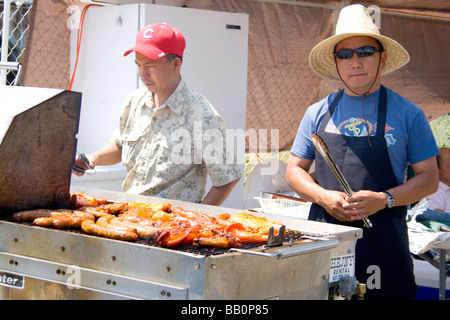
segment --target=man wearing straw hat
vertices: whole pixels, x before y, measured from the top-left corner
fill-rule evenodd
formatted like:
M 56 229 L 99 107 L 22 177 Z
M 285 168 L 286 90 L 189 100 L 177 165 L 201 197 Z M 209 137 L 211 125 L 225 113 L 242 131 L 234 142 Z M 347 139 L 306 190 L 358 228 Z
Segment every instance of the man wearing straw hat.
M 411 102 L 381 84 L 380 76 L 392 72 L 409 62 L 408 52 L 396 41 L 381 35 L 365 7 L 361 5 L 352 5 L 342 9 L 336 27 L 336 34 L 315 46 L 310 53 L 310 64 L 312 69 L 323 78 L 342 81 L 344 88 L 309 107 L 302 120 L 292 148 L 287 171 L 287 181 L 302 198 L 313 202 L 308 219 L 363 228 L 363 237 L 357 241 L 355 257 L 355 275 L 358 281 L 367 284 L 366 299 L 414 299 L 417 288 L 414 279 L 412 260 L 410 255 L 406 221 L 406 205 L 415 202 L 436 191 L 438 184 L 438 174 L 435 156 L 439 153 L 431 130 L 423 111 Z M 330 154 L 353 190 L 352 196 L 347 196 L 336 177 L 330 169 L 321 155 L 316 151 L 311 138 L 312 134 L 319 134 L 328 146 Z M 409 163 L 414 170 L 415 176 L 405 182 L 405 173 Z M 315 181 L 308 173 L 315 160 Z M 362 220 L 369 217 L 373 227 L 364 227 Z

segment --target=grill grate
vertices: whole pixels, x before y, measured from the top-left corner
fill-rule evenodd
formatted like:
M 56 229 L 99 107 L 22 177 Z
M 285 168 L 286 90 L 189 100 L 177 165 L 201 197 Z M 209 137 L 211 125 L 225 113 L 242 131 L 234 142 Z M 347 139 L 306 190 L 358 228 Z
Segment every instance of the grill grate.
M 208 257 L 209 256 L 225 254 L 229 252 L 229 248 L 223 248 L 201 247 L 196 246 L 192 245 L 182 245 L 175 248 L 167 248 L 163 247 L 164 249 L 177 251 L 200 255 Z M 286 235 L 283 240 L 283 243 L 294 243 L 300 240 L 303 234 L 299 231 L 295 230 L 287 230 Z M 139 239 L 133 243 L 154 247 L 160 247 L 155 239 Z M 246 250 L 261 248 L 265 247 L 265 244 L 259 243 L 245 243 L 238 248 Z M 57 229 L 57 230 L 65 232 L 87 235 L 87 236 L 96 237 L 96 236 L 87 234 L 80 229 Z M 31 222 L 17 222 L 12 219 L 3 219 L 3 220 L 19 224 L 31 226 L 35 228 L 39 228 L 48 229 L 48 228 L 38 226 L 34 226 Z M 111 239 L 105 238 L 103 238 L 109 240 Z
M 229 248 L 219 248 L 203 247 L 199 247 L 192 245 L 182 245 L 177 247 L 169 250 L 174 250 L 183 252 L 205 256 L 221 255 L 229 252 Z M 284 243 L 294 243 L 300 240 L 301 236 L 304 235 L 300 232 L 295 230 L 288 230 L 283 240 Z M 240 246 L 239 249 L 249 250 L 252 249 L 261 248 L 265 246 L 265 244 L 259 243 L 245 243 Z M 159 247 L 158 243 L 153 239 L 146 240 L 140 239 L 135 242 L 136 243 L 147 245 L 155 247 Z

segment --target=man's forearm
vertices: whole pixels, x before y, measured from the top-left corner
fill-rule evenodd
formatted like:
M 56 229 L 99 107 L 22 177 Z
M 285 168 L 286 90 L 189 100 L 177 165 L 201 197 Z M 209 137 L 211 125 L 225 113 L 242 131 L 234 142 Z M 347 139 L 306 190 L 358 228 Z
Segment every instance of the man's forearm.
M 111 141 L 97 151 L 91 154 L 86 155 L 92 161 L 94 166 L 101 165 L 112 165 L 121 162 L 121 148 L 113 141 Z
M 240 178 L 237 179 L 225 185 L 216 187 L 217 186 L 213 186 L 201 202 L 203 204 L 210 205 L 214 205 L 218 206 L 224 202 L 228 197 L 231 192 L 240 179 Z
M 412 166 L 415 173 L 415 176 L 399 186 L 388 190 L 392 195 L 397 205 L 407 205 L 419 201 L 423 198 L 437 191 L 439 184 L 439 175 L 436 162 L 435 157 L 426 160 Z

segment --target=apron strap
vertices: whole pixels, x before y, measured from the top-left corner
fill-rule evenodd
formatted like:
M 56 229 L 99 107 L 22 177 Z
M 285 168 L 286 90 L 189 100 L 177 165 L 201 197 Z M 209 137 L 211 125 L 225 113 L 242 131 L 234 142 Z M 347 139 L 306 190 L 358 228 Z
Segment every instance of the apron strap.
M 387 94 L 386 89 L 385 87 L 381 85 L 380 89 L 378 106 L 379 106 L 378 116 L 377 121 L 377 130 L 376 135 L 379 136 L 384 136 L 385 134 L 386 115 L 387 113 Z
M 344 89 L 341 89 L 336 96 L 329 107 L 327 112 L 325 114 L 319 129 L 319 133 L 322 129 L 322 131 L 325 131 L 325 129 L 334 112 L 336 107 L 338 103 L 342 97 L 344 92 Z

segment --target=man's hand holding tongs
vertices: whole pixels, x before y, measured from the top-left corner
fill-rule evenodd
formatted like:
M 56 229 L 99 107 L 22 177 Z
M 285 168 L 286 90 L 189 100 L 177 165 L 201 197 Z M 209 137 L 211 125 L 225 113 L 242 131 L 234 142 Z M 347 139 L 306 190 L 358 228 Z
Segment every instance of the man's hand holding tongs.
M 75 163 L 72 167 L 72 172 L 73 174 L 78 176 L 82 176 L 86 173 L 91 174 L 95 174 L 94 164 L 92 162 L 84 153 L 78 153 L 78 155 L 75 159 Z

